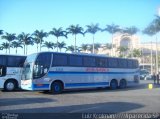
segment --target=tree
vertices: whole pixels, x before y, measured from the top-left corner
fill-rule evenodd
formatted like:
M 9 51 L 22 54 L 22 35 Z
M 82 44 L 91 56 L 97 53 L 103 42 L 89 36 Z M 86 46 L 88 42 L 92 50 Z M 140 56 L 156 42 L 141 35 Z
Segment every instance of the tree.
M 37 53 L 38 51 L 39 46 L 38 46 L 40 43 L 40 39 L 36 37 L 37 38 L 32 38 L 33 41 L 37 46 L 36 45 L 37 49 Z
M 86 29 L 85 33 L 91 33 L 93 35 L 93 48 L 92 52 L 94 53 L 94 47 L 95 49 L 94 45 L 95 47 L 94 42 L 95 38 L 94 37 L 95 37 L 95 33 L 100 30 L 99 25 L 100 24 L 93 24 L 85 26 L 87 27 L 87 31 Z
M 9 43 L 5 42 L 1 44 L 1 48 L 4 49 L 6 49 L 6 55 L 7 53 L 7 48 L 8 50 L 10 46 Z
M 118 50 L 120 55 L 118 56 L 122 57 L 126 57 L 126 54 L 125 56 L 127 49 L 128 51 L 128 47 L 121 46 L 117 48 L 117 52 Z
M 119 31 L 120 31 L 120 29 L 118 25 L 112 24 L 110 25 L 106 25 L 106 28 L 101 31 L 106 31 L 110 33 L 112 38 L 112 44 L 111 42 L 112 45 L 112 49 L 111 47 L 112 51 L 112 56 L 113 54 L 113 44 L 114 46 L 113 41 L 113 34 Z
M 6 32 L 5 35 L 2 35 L 2 39 L 4 39 L 8 41 L 9 43 L 9 48 L 8 46 L 9 51 L 9 55 L 10 53 L 11 41 L 15 40 L 16 38 L 15 34 L 10 34 Z
M 0 30 L 0 35 L 3 35 L 3 30 Z
M 55 44 L 54 43 L 45 41 L 45 43 L 41 46 L 44 47 L 48 48 L 48 52 L 50 48 L 51 49 L 55 48 Z
M 69 26 L 69 28 L 67 28 L 68 33 L 72 34 L 75 38 L 74 52 L 76 52 L 76 46 L 77 48 L 76 43 L 76 36 L 77 34 L 81 34 L 84 35 L 83 30 L 84 29 L 77 24 L 76 26 L 74 25 Z
M 57 46 L 60 50 L 60 53 L 62 48 L 66 48 L 65 45 L 66 47 L 66 43 L 64 42 L 60 42 L 62 43 L 58 42 Z
M 66 52 L 69 51 L 74 52 L 75 51 L 75 47 L 72 45 L 67 47 L 66 48 Z
M 133 49 L 133 57 L 141 57 L 141 51 L 138 49 Z
M 34 35 L 36 39 L 37 40 L 39 40 L 40 48 L 40 53 L 41 51 L 41 46 L 44 41 L 43 42 L 43 38 L 48 36 L 48 33 L 43 31 L 44 30 L 39 31 L 37 30 L 31 35 Z M 39 42 L 37 42 L 37 43 L 38 43 Z
M 87 51 L 88 47 L 88 44 L 82 44 L 80 48 L 82 52 L 83 51 Z
M 16 55 L 17 53 L 17 49 L 18 47 L 23 48 L 22 45 L 22 43 L 18 41 L 19 42 L 13 41 L 11 45 L 11 47 L 16 48 Z
M 20 34 L 19 34 L 17 38 L 24 46 L 23 49 L 24 47 L 24 55 L 27 54 L 27 49 L 28 51 L 27 46 L 29 45 L 33 45 L 34 43 L 32 40 L 32 38 L 30 34 L 26 34 L 23 32 Z
M 133 35 L 137 33 L 139 31 L 138 28 L 137 28 L 134 26 L 127 28 L 124 30 L 124 33 L 126 33 L 130 35 L 131 37 L 131 57 L 133 57 L 133 42 L 132 44 Z
M 49 34 L 54 35 L 57 39 L 57 45 L 58 43 L 58 38 L 64 36 L 66 39 L 67 37 L 67 32 L 62 30 L 62 27 L 61 27 L 57 29 L 55 28 L 53 28 L 52 31 L 49 32 Z M 58 51 L 58 45 L 57 47 L 57 53 Z

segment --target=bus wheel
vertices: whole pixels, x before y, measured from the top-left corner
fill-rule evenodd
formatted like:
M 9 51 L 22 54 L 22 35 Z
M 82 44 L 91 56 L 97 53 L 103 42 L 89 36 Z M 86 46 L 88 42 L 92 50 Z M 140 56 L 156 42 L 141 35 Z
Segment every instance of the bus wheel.
M 63 89 L 63 86 L 61 82 L 54 82 L 51 87 L 51 92 L 54 94 L 58 94 L 62 93 Z
M 110 88 L 113 90 L 117 89 L 118 85 L 118 84 L 116 80 L 112 80 L 110 83 Z
M 11 91 L 15 90 L 17 86 L 16 87 L 16 82 L 12 80 L 9 80 L 5 82 L 4 86 L 4 90 L 7 91 Z
M 123 79 L 120 81 L 119 88 L 122 88 L 120 89 L 126 88 L 127 84 L 126 80 Z

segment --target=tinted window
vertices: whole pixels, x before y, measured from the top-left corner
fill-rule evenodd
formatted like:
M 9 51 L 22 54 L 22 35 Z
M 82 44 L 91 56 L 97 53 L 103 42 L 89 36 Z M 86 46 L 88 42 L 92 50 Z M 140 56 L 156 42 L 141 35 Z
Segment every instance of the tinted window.
M 7 59 L 7 66 L 10 67 L 22 67 L 25 60 L 25 57 L 19 56 L 8 56 Z
M 118 59 L 119 67 L 120 68 L 127 68 L 127 60 L 123 59 Z
M 67 55 L 61 54 L 55 54 L 53 58 L 54 58 L 53 61 L 52 67 L 53 66 L 66 66 L 67 64 Z
M 95 64 L 99 67 L 107 67 L 107 59 L 103 58 L 97 58 L 96 61 L 97 63 Z
M 133 65 L 132 60 L 128 60 L 128 68 L 133 68 Z
M 69 65 L 74 66 L 82 66 L 82 57 L 78 56 L 69 56 Z
M 118 67 L 118 63 L 117 59 L 113 58 L 109 58 L 108 61 L 108 66 L 112 68 L 114 68 Z
M 139 65 L 137 60 L 134 60 L 133 62 L 133 66 L 134 68 L 138 68 L 138 64 Z
M 90 67 L 94 67 L 96 63 L 95 60 L 95 58 L 93 57 L 84 57 L 84 66 Z
M 48 72 L 50 65 L 51 61 L 51 57 L 52 57 L 51 53 L 43 53 L 39 54 L 35 62 L 33 69 L 33 77 L 34 79 L 39 78 L 43 76 Z
M 6 57 L 2 55 L 0 55 L 0 65 L 4 65 L 5 67 L 6 63 Z

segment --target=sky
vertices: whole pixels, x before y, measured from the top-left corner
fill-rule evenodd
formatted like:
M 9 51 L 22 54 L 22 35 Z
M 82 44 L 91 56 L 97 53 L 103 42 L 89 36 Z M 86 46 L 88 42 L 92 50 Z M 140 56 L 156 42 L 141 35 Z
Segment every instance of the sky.
M 0 29 L 4 30 L 4 32 L 20 34 L 22 32 L 28 33 L 32 34 L 35 30 L 43 30 L 46 32 L 52 31 L 52 28 L 57 28 L 62 27 L 64 30 L 73 24 L 74 25 L 78 24 L 86 30 L 86 25 L 94 24 L 98 23 L 100 28 L 104 28 L 108 25 L 111 25 L 113 23 L 123 28 L 128 27 L 135 26 L 141 31 L 148 26 L 158 13 L 158 8 L 160 8 L 160 0 L 0 0 Z M 100 43 L 111 43 L 111 35 L 106 32 L 98 32 L 95 36 L 95 42 Z M 86 34 L 85 38 L 81 35 L 77 35 L 77 45 L 79 46 L 86 43 L 92 43 L 92 34 Z M 149 42 L 154 39 L 140 32 L 136 34 L 140 38 L 140 42 Z M 70 34 L 67 39 L 63 38 L 59 38 L 60 42 L 64 41 L 68 45 L 74 45 L 74 38 Z M 28 54 L 34 53 L 36 50 L 36 46 L 29 46 Z M 54 36 L 50 36 L 43 40 L 48 41 L 56 42 L 56 38 Z M 23 49 L 19 48 L 18 54 L 23 54 Z M 5 40 L 0 39 L 0 45 Z M 14 54 L 16 50 L 11 50 L 11 53 Z M 42 48 L 42 52 L 48 49 Z M 4 53 L 4 51 L 0 51 L 0 53 Z

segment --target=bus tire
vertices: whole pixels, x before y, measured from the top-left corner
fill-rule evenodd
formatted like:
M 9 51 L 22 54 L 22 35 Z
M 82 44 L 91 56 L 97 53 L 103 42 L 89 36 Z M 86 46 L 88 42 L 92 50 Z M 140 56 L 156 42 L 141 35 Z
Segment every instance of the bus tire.
M 17 82 L 16 81 L 11 79 L 12 80 L 7 80 L 4 85 L 4 90 L 7 91 L 14 91 L 17 87 Z
M 127 83 L 125 79 L 121 79 L 123 80 L 120 80 L 119 87 L 121 89 L 123 89 L 127 87 Z
M 57 81 L 55 82 L 53 82 L 51 86 L 51 92 L 54 94 L 58 94 L 62 93 L 63 89 L 63 84 L 61 82 Z
M 117 90 L 118 84 L 117 80 L 113 79 L 110 83 L 110 89 L 115 90 L 116 88 Z

